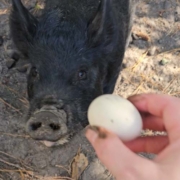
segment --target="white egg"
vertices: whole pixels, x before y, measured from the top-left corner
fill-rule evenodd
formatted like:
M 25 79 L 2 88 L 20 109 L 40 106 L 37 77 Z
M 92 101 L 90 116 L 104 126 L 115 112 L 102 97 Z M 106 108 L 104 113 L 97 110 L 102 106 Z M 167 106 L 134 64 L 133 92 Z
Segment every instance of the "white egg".
M 112 95 L 106 94 L 108 95 L 103 95 L 96 98 L 90 105 L 88 111 L 88 117 L 89 123 L 91 126 L 95 126 L 102 127 L 108 130 L 117 134 L 122 141 L 128 141 L 132 140 L 136 138 L 141 134 L 142 128 L 142 119 L 140 114 L 133 104 L 129 101 L 128 100 L 116 95 Z

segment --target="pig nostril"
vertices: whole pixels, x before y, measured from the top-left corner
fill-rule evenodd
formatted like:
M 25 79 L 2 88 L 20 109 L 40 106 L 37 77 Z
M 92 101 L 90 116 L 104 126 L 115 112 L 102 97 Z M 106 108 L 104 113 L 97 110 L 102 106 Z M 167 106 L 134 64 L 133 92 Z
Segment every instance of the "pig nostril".
M 42 123 L 40 122 L 35 123 L 31 124 L 31 128 L 34 132 L 35 131 L 41 127 Z
M 51 130 L 54 130 L 55 131 L 60 129 L 60 126 L 56 124 L 52 123 L 48 125 L 53 129 Z

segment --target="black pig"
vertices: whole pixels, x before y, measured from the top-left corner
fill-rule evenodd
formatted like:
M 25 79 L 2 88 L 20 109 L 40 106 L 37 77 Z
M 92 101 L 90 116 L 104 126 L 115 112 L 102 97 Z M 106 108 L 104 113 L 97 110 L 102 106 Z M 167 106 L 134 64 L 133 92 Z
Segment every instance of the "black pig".
M 48 142 L 53 142 L 57 144 L 62 144 L 68 141 L 69 136 L 87 125 L 87 110 L 89 105 L 93 99 L 102 94 L 112 93 L 114 89 L 116 81 L 120 71 L 121 66 L 131 29 L 131 22 L 132 4 L 131 0 L 103 0 L 99 1 L 95 0 L 46 0 L 46 6 L 43 14 L 41 18 L 37 19 L 25 8 L 20 0 L 12 0 L 12 9 L 10 17 L 10 29 L 14 43 L 20 52 L 27 57 L 31 66 L 28 76 L 28 94 L 30 107 L 27 119 L 27 124 L 26 128 L 31 137 L 37 140 Z

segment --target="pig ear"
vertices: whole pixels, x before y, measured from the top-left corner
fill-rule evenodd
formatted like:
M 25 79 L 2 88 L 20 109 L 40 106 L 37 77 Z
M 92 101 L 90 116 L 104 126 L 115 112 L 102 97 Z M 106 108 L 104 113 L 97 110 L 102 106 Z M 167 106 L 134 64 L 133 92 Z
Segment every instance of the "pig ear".
M 25 55 L 29 54 L 28 53 L 28 50 L 29 44 L 33 43 L 32 42 L 33 37 L 36 31 L 37 21 L 35 17 L 33 17 L 23 5 L 21 1 L 22 0 L 12 0 L 12 9 L 10 17 L 10 29 L 13 40 L 18 49 Z
M 88 26 L 88 40 L 91 47 L 97 47 L 99 46 L 103 47 L 106 52 L 112 51 L 113 49 L 116 45 L 118 38 L 118 32 L 115 16 L 113 16 L 112 5 L 112 0 L 102 0 L 100 4 L 97 12 L 94 19 L 90 21 L 89 25 Z

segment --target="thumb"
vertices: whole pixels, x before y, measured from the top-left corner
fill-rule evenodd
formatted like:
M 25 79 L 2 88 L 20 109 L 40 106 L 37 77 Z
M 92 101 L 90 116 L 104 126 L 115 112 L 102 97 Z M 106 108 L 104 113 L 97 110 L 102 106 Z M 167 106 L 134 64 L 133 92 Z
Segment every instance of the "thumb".
M 96 152 L 98 157 L 101 161 L 107 168 L 117 179 L 120 177 L 124 180 L 134 179 L 138 179 L 138 178 L 142 179 L 146 179 L 149 174 L 149 177 L 152 177 L 152 172 L 157 170 L 156 169 L 155 165 L 153 162 L 138 156 L 125 146 L 116 135 L 112 134 L 111 133 L 101 129 L 99 129 L 99 134 L 96 132 L 90 129 L 89 128 L 86 132 L 86 136 L 94 148 Z M 99 135 L 103 133 L 103 135 L 99 136 Z M 156 175 L 155 171 L 153 175 Z

